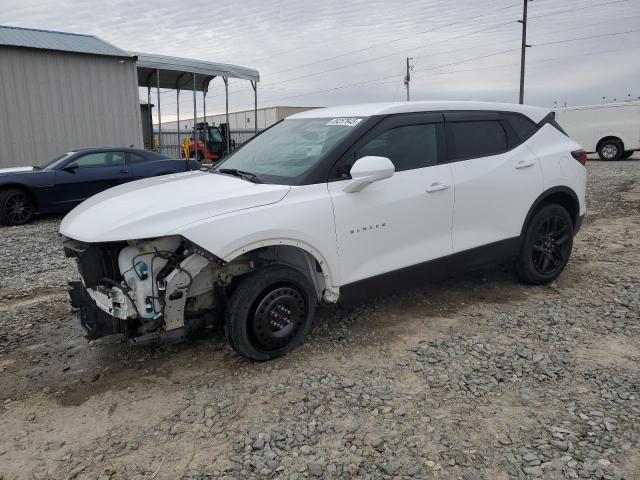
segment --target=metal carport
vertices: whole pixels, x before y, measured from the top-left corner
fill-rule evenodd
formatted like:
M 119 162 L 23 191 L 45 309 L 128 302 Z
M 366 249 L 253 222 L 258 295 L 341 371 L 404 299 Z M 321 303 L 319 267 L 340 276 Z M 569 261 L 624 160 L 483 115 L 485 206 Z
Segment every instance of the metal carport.
M 195 125 L 197 120 L 196 103 L 196 92 L 203 91 L 203 99 L 204 117 L 206 122 L 206 96 L 211 82 L 217 77 L 222 77 L 225 88 L 225 114 L 227 126 L 229 122 L 229 97 L 228 78 L 236 78 L 250 81 L 252 87 L 254 91 L 254 111 L 257 116 L 257 84 L 259 80 L 259 71 L 252 69 L 234 65 L 202 61 L 184 58 L 142 53 L 132 53 L 137 59 L 136 64 L 139 87 L 147 87 L 148 103 L 151 103 L 151 87 L 157 88 L 158 136 L 160 147 L 162 126 L 161 117 L 160 88 L 176 89 L 177 99 L 177 116 L 179 125 L 180 116 L 179 97 L 181 90 L 193 90 L 194 140 L 196 139 L 196 132 Z M 230 148 L 230 135 L 226 135 L 227 152 Z M 257 123 L 254 130 L 257 134 Z

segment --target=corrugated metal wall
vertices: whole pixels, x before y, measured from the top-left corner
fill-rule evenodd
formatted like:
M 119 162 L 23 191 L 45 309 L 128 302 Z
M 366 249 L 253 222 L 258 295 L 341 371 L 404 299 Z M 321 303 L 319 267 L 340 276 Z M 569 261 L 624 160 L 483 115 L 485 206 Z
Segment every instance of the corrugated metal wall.
M 0 167 L 30 165 L 73 149 L 94 146 L 142 146 L 140 107 L 135 64 L 133 60 L 100 56 L 11 47 L 0 47 Z

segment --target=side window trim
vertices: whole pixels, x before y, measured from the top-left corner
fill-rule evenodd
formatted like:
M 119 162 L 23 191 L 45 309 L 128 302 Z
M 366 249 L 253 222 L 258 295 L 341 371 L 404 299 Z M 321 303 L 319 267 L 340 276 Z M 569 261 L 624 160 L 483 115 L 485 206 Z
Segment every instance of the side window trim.
M 418 113 L 400 114 L 396 114 L 390 115 L 384 119 L 351 145 L 347 150 L 334 165 L 330 172 L 329 182 L 346 180 L 338 175 L 338 170 L 347 158 L 354 157 L 358 150 L 372 140 L 388 130 L 404 126 L 428 124 L 436 124 L 437 152 L 436 164 L 447 163 L 444 131 L 444 118 L 442 112 L 416 112 Z

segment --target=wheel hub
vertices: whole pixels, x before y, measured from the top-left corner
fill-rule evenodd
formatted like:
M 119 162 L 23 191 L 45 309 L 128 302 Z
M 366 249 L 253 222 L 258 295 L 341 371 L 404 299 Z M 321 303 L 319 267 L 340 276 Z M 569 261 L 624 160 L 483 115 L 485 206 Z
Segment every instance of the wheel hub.
M 614 145 L 608 145 L 603 147 L 602 152 L 603 156 L 606 158 L 613 158 L 617 155 L 618 151 L 618 148 Z
M 305 298 L 296 288 L 285 286 L 268 291 L 258 303 L 250 326 L 253 339 L 258 347 L 267 350 L 274 350 L 282 347 L 294 338 L 303 324 L 307 313 Z

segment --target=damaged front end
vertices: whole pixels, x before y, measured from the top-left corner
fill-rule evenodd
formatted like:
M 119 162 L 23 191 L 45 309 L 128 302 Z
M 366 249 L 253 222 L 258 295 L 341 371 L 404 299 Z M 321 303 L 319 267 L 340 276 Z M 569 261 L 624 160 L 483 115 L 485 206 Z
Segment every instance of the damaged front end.
M 236 276 L 249 272 L 252 268 L 252 260 L 244 259 L 227 264 L 209 252 L 180 236 L 169 236 L 155 239 L 102 243 L 86 243 L 67 238 L 63 242 L 66 256 L 76 258 L 82 282 L 70 282 L 69 289 L 72 307 L 80 309 L 80 321 L 90 340 L 118 333 L 135 342 L 157 341 L 169 337 L 182 339 L 206 324 L 216 321 L 224 303 L 225 290 Z

